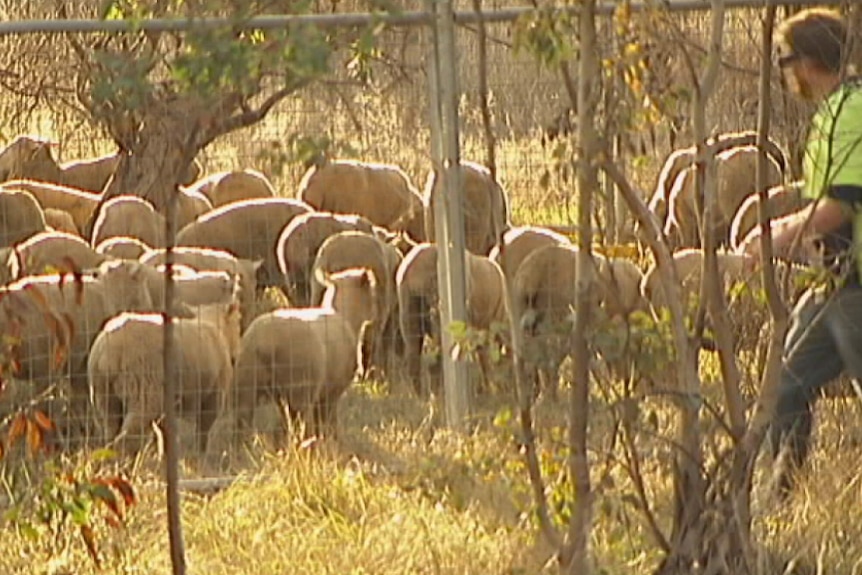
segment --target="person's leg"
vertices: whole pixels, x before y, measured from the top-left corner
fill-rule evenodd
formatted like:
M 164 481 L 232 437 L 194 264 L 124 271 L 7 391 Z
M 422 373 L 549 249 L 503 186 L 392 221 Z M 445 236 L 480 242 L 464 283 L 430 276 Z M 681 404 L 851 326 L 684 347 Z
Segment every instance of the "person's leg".
M 853 378 L 862 378 L 862 287 L 855 286 L 845 288 L 831 301 L 827 309 L 826 320 L 843 361 L 845 369 Z
M 806 294 L 791 312 L 791 324 L 785 343 L 785 355 L 780 375 L 776 408 L 771 428 L 771 444 L 773 456 L 777 457 L 784 441 L 788 442 L 790 462 L 792 468 L 800 466 L 807 456 L 812 425 L 812 410 L 817 391 L 838 376 L 844 368 L 844 363 L 833 333 L 830 309 L 839 302 L 823 296 Z

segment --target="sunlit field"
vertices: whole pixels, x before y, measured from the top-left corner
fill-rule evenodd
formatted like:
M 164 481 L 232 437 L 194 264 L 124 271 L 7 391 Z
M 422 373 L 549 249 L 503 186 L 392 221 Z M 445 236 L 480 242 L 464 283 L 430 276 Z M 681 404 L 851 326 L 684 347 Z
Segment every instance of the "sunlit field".
M 194 461 L 184 461 L 181 473 L 188 482 L 182 495 L 184 540 L 190 574 L 458 574 L 528 575 L 557 572 L 556 551 L 540 532 L 524 457 L 514 383 L 504 376 L 491 391 L 474 396 L 469 431 L 459 434 L 446 429 L 442 399 L 420 400 L 402 379 L 356 382 L 340 401 L 337 438 L 302 443 L 296 439 L 280 451 L 264 438 L 235 457 L 228 469 L 213 469 Z M 103 453 L 77 453 L 48 465 L 11 450 L 0 464 L 0 575 L 166 574 L 171 570 L 161 458 L 152 444 L 136 461 L 120 461 Z M 668 537 L 674 513 L 672 475 L 675 410 L 660 393 L 637 402 L 622 392 L 626 385 L 597 368 L 591 392 L 590 447 L 594 513 L 591 546 L 596 574 L 623 575 L 654 572 L 662 556 L 656 529 Z M 860 397 L 825 398 L 818 405 L 814 449 L 796 493 L 785 503 L 778 502 L 771 491 L 771 462 L 765 448 L 756 469 L 753 506 L 759 574 L 862 574 L 862 438 Z M 405 81 L 394 95 L 379 93 L 343 98 L 329 85 L 287 98 L 258 126 L 220 138 L 198 156 L 206 173 L 248 167 L 264 171 L 282 196 L 293 197 L 304 170 L 287 143 L 297 134 L 332 137 L 331 155 L 399 164 L 421 190 L 432 164 L 423 81 Z M 499 133 L 495 153 L 496 175 L 508 192 L 513 225 L 547 225 L 575 239 L 578 218 L 571 146 L 566 140 L 544 141 L 542 129 L 564 106 L 564 93 L 554 72 L 541 69 L 528 55 L 518 55 L 511 70 L 499 62 L 491 70 L 495 125 Z M 535 409 L 539 458 L 552 522 L 564 534 L 575 494 L 568 479 L 566 432 L 570 387 L 569 366 L 563 365 L 559 396 L 541 395 Z M 58 156 L 65 160 L 114 151 L 111 140 L 76 114 L 51 110 L 11 119 L 21 104 L 0 101 L 4 139 L 34 132 L 58 141 Z M 68 489 L 79 479 L 124 476 L 136 491 L 133 504 L 112 509 L 102 501 L 52 508 L 53 519 L 39 514 L 58 486 Z M 750 70 L 729 69 L 713 118 L 724 130 L 751 128 Z M 659 147 L 618 158 L 624 172 L 646 201 L 668 149 L 661 130 Z M 468 71 L 464 76 L 461 156 L 484 164 L 487 159 Z M 701 368 L 707 406 L 723 415 L 718 360 L 705 352 Z M 651 263 L 649 253 L 630 251 L 634 237 L 624 235 L 625 246 L 600 245 L 605 235 L 599 232 L 596 248 L 630 254 L 643 270 Z M 703 431 L 708 444 L 728 441 L 709 409 L 703 409 Z M 754 357 L 741 356 L 747 399 L 756 392 Z M 636 471 L 626 453 L 636 447 L 640 457 Z M 598 227 L 604 224 L 603 199 L 599 197 Z M 261 305 L 263 310 L 282 302 L 277 295 Z M 739 56 L 740 46 L 731 43 L 729 58 Z M 524 75 L 512 82 L 512 69 Z

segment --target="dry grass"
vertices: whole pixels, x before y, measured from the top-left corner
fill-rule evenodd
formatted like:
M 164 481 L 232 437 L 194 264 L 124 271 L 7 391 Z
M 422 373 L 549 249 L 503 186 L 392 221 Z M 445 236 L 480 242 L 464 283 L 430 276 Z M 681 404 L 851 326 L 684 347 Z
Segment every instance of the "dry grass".
M 259 454 L 239 483 L 211 497 L 185 494 L 183 514 L 190 573 L 252 573 L 264 575 L 287 573 L 458 573 L 534 574 L 555 572 L 551 550 L 538 535 L 514 422 L 506 417 L 507 398 L 482 399 L 474 433 L 462 437 L 439 430 L 441 406 L 425 404 L 388 385 L 361 385 L 349 391 L 341 409 L 341 440 L 309 450 Z M 820 405 L 817 447 L 801 490 L 785 507 L 774 506 L 758 487 L 756 530 L 764 549 L 764 573 L 784 572 L 775 565 L 793 560 L 802 573 L 857 573 L 862 571 L 862 493 L 860 436 L 852 427 L 859 418 L 858 405 L 836 400 Z M 391 97 L 363 95 L 353 109 L 323 90 L 287 100 L 260 126 L 221 139 L 200 155 L 208 172 L 245 166 L 264 170 L 276 183 L 282 195 L 291 196 L 302 174 L 298 165 L 267 163 L 265 152 L 273 143 L 283 145 L 290 133 L 325 134 L 349 146 L 361 159 L 398 163 L 421 188 L 430 165 L 423 83 L 415 80 Z M 498 66 L 491 86 L 496 98 L 495 118 L 501 135 L 497 151 L 498 176 L 511 195 L 513 223 L 572 225 L 577 221 L 573 174 L 561 175 L 552 147 L 541 146 L 536 127 L 564 108 L 555 76 L 520 65 L 516 68 L 507 61 Z M 649 573 L 660 557 L 637 509 L 631 482 L 617 461 L 609 457 L 612 405 L 596 395 L 591 443 L 596 501 L 592 544 L 597 564 L 605 574 Z M 163 491 L 150 464 L 132 478 L 141 498 L 124 530 L 99 529 L 105 573 L 167 573 L 169 569 Z M 84 574 L 97 572 L 74 532 L 54 540 L 43 535 L 32 541 L 9 523 L 0 523 L 0 574 Z M 673 417 L 666 404 L 644 404 L 637 415 L 649 433 L 639 440 L 647 491 L 662 528 L 669 527 L 672 494 L 668 442 Z M 566 509 L 564 433 L 566 392 L 558 402 L 539 405 L 542 456 L 557 519 Z M 25 126 L 6 118 L 4 135 L 20 132 L 55 134 L 63 143 L 62 160 L 111 151 L 109 140 L 89 127 L 46 116 L 33 116 Z M 736 74 L 722 88 L 739 96 L 721 98 L 728 107 L 716 113 L 722 130 L 750 127 L 750 77 Z M 625 165 L 639 189 L 649 190 L 662 158 L 652 154 Z M 475 112 L 468 109 L 462 156 L 482 162 L 485 157 Z
M 236 484 L 210 497 L 185 494 L 183 516 L 188 557 L 192 573 L 364 573 L 385 574 L 440 573 L 555 573 L 552 551 L 540 538 L 533 522 L 526 474 L 513 437 L 514 423 L 504 418 L 506 401 L 500 397 L 481 400 L 473 433 L 462 437 L 439 428 L 440 404 L 425 404 L 396 390 L 382 394 L 378 385 L 362 385 L 352 389 L 343 401 L 340 441 L 281 453 L 261 452 Z M 800 566 L 798 573 L 856 573 L 862 557 L 862 534 L 857 513 L 862 507 L 861 450 L 853 425 L 859 406 L 841 399 L 821 405 L 818 446 L 800 491 L 782 508 L 766 498 L 764 486 L 756 489 L 757 529 L 768 574 L 780 563 L 791 561 Z M 633 505 L 631 483 L 608 456 L 608 406 L 596 396 L 592 440 L 596 497 L 593 545 L 596 561 L 604 573 L 649 573 L 655 566 L 659 555 Z M 123 530 L 99 529 L 105 573 L 163 573 L 169 570 L 163 491 L 152 472 L 140 471 L 132 478 L 141 499 Z M 74 531 L 54 542 L 43 536 L 33 542 L 6 522 L 0 529 L 5 551 L 0 556 L 0 573 L 97 573 Z M 556 403 L 543 402 L 538 409 L 543 449 L 542 458 L 553 502 L 566 493 L 558 475 L 565 462 L 562 443 L 566 394 Z M 643 440 L 644 476 L 661 526 L 667 530 L 671 510 L 667 452 L 661 440 Z M 668 410 L 659 408 L 659 428 L 665 432 L 671 418 Z M 765 465 L 758 478 L 769 476 Z

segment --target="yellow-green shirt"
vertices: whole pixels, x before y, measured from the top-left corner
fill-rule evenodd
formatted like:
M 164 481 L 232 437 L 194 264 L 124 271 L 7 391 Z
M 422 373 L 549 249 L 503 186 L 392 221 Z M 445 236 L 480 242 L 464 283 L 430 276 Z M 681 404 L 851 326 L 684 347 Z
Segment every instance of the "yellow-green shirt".
M 857 80 L 843 84 L 821 104 L 813 117 L 803 160 L 804 196 L 815 200 L 825 194 L 848 203 L 854 212 L 853 241 L 857 268 L 862 278 L 862 222 L 862 86 Z

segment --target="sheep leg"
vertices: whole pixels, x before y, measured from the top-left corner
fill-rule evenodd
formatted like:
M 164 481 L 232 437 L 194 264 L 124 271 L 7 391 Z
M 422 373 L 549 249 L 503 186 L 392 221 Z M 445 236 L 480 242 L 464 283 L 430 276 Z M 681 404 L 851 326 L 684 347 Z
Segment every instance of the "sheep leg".
M 492 384 L 490 376 L 490 359 L 488 354 L 488 350 L 486 346 L 482 346 L 477 349 L 477 358 L 482 378 L 483 391 L 486 393 L 490 393 L 492 389 Z
M 120 451 L 127 454 L 133 454 L 138 452 L 147 444 L 147 435 L 153 418 L 146 416 L 143 412 L 136 410 L 129 410 L 126 414 L 120 431 L 112 442 L 112 446 L 119 446 Z
M 116 444 L 120 441 L 122 451 L 126 453 L 135 453 L 146 445 L 152 421 L 158 418 L 163 412 L 163 395 L 162 391 L 163 379 L 154 374 L 135 374 L 127 390 L 126 413 L 119 433 L 113 443 Z M 157 381 L 161 385 L 154 385 Z
M 99 445 L 107 445 L 119 430 L 121 422 L 119 402 L 112 402 L 110 396 L 111 384 L 106 377 L 94 375 L 92 379 L 92 388 L 91 397 L 94 437 Z
M 319 437 L 327 437 L 336 438 L 337 434 L 337 397 L 323 397 L 314 405 L 314 426 L 313 433 Z
M 197 440 L 199 449 L 203 452 L 206 446 L 206 441 L 209 431 L 216 420 L 221 414 L 219 407 L 219 395 L 215 390 L 207 393 L 199 393 L 195 399 L 192 409 L 195 419 L 198 436 Z

